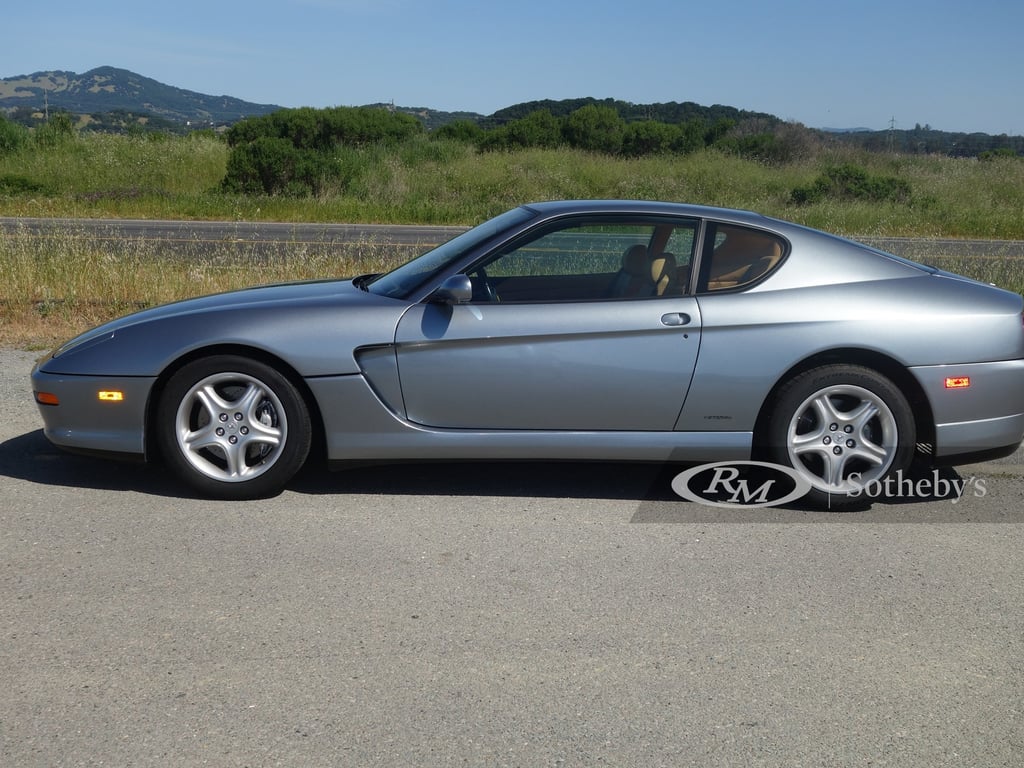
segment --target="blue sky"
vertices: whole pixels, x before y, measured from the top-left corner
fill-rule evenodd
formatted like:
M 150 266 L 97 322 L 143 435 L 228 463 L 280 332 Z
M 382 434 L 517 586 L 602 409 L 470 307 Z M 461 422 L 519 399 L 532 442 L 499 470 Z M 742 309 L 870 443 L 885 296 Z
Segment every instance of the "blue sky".
M 121 67 L 180 88 L 284 106 L 359 105 L 380 102 L 486 114 L 522 101 L 592 96 L 641 103 L 688 101 L 766 112 L 813 127 L 842 127 L 911 128 L 918 124 L 949 131 L 1024 134 L 1024 4 L 1018 0 L 930 0 L 861 0 L 855 4 L 802 0 L 721 0 L 692 3 L 684 0 L 523 0 L 508 3 L 461 0 L 223 0 L 177 0 L 165 3 L 65 0 L 29 3 L 21 0 L 1 12 L 0 78 L 54 69 L 82 72 L 103 65 Z

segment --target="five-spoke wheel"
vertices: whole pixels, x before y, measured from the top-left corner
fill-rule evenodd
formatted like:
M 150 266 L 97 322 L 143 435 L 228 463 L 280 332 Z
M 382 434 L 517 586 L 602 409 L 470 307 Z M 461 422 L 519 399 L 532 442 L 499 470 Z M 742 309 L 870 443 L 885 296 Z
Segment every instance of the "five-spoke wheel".
M 822 506 L 842 506 L 860 495 L 866 488 L 879 486 L 888 478 L 908 468 L 915 448 L 915 428 L 910 406 L 901 392 L 889 379 L 870 369 L 852 365 L 831 365 L 810 370 L 791 380 L 780 390 L 768 428 L 769 451 L 775 462 L 794 468 L 811 486 L 811 501 Z
M 304 401 L 292 383 L 275 369 L 262 363 L 235 356 L 217 356 L 198 360 L 184 367 L 171 377 L 158 407 L 158 438 L 163 456 L 173 470 L 184 480 L 205 494 L 225 498 L 252 498 L 279 491 L 304 463 L 310 448 L 310 420 Z

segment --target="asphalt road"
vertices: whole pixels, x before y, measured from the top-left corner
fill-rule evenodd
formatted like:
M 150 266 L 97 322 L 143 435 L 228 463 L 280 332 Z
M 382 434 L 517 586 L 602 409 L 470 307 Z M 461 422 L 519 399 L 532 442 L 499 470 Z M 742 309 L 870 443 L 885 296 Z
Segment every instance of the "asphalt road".
M 466 227 L 448 226 L 247 222 L 82 219 L 41 219 L 0 217 L 0 231 L 24 232 L 36 237 L 77 236 L 100 242 L 107 240 L 120 242 L 128 239 L 144 241 L 158 247 L 153 252 L 176 254 L 192 254 L 206 250 L 220 253 L 232 249 L 245 256 L 260 255 L 270 257 L 290 246 L 328 247 L 348 242 L 378 242 L 407 251 L 409 258 L 464 231 Z M 920 238 L 862 237 L 863 242 L 911 259 L 927 261 L 930 256 L 952 256 L 1024 258 L 1024 241 Z
M 39 238 L 76 237 L 95 242 L 122 243 L 126 240 L 145 242 L 149 247 L 145 252 L 186 257 L 201 254 L 235 253 L 248 258 L 255 256 L 270 258 L 297 247 L 328 248 L 345 243 L 385 243 L 404 252 L 410 258 L 465 231 L 466 227 L 362 224 L 311 224 L 307 223 L 86 219 L 41 219 L 0 217 L 0 231 L 24 233 Z
M 158 469 L 66 455 L 47 446 L 28 389 L 33 354 L 0 350 L 0 686 L 0 765 L 7 766 L 758 766 L 1014 766 L 1024 765 L 1024 489 L 1021 457 L 959 470 L 969 489 L 958 502 L 937 498 L 843 514 L 774 510 L 742 515 L 673 500 L 666 471 L 647 467 L 514 464 L 380 468 L 334 475 L 313 467 L 277 498 L 246 504 L 191 499 Z

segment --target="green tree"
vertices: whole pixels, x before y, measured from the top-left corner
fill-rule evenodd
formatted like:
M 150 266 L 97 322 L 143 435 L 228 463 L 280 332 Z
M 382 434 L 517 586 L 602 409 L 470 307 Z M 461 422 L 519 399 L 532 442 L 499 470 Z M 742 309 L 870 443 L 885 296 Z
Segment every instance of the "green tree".
M 576 110 L 568 116 L 565 129 L 566 138 L 571 146 L 584 150 L 615 154 L 621 150 L 624 136 L 625 123 L 613 107 L 591 104 Z
M 710 131 L 704 118 L 697 117 L 688 120 L 680 124 L 678 134 L 672 145 L 671 149 L 678 154 L 687 154 L 701 150 L 707 145 L 707 137 Z
M 622 152 L 627 155 L 635 157 L 672 152 L 679 142 L 682 132 L 680 126 L 654 121 L 629 123 L 624 127 L 622 146 Z
M 289 140 L 297 149 L 325 152 L 339 145 L 359 146 L 380 142 L 389 143 L 407 138 L 423 131 L 422 125 L 414 116 L 377 108 L 357 108 L 341 107 L 319 109 L 303 108 L 278 110 L 268 115 L 243 120 L 228 129 L 227 138 L 230 147 L 239 146 L 263 138 L 276 138 Z
M 547 110 L 538 110 L 484 134 L 479 143 L 481 149 L 492 150 L 538 147 L 543 148 L 555 148 L 564 142 L 562 136 L 563 130 L 562 121 L 554 116 Z
M 475 144 L 479 143 L 482 139 L 485 131 L 475 122 L 471 120 L 458 120 L 440 127 L 431 133 L 431 139 L 448 139 Z

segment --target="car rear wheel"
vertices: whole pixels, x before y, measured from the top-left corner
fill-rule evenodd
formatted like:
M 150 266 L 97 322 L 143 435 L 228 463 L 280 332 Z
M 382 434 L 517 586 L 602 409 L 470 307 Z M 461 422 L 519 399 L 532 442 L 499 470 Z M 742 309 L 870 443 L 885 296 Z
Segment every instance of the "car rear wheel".
M 817 507 L 839 508 L 860 502 L 885 488 L 885 481 L 907 470 L 915 452 L 915 425 L 909 403 L 892 381 L 872 369 L 853 365 L 831 365 L 809 370 L 781 387 L 768 427 L 769 454 L 774 462 L 793 468 L 812 487 L 806 498 Z
M 157 412 L 157 435 L 162 455 L 173 472 L 203 495 L 227 499 L 251 499 L 279 492 L 301 467 L 308 456 L 311 440 L 310 418 L 304 401 L 294 385 L 273 367 L 240 356 L 216 356 L 193 361 L 173 375 L 164 390 Z

